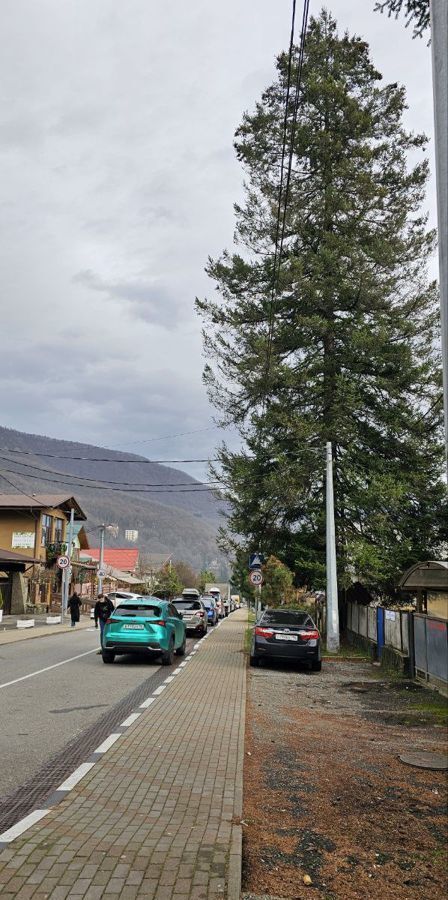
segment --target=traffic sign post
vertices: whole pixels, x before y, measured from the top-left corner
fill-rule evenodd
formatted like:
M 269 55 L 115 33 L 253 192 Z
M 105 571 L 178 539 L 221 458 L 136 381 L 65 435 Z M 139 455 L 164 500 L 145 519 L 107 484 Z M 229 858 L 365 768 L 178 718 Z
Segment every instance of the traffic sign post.
M 66 555 L 62 555 L 57 558 L 57 564 L 59 568 L 63 570 L 68 568 L 70 564 L 70 560 L 68 556 Z
M 256 569 L 260 569 L 264 562 L 264 556 L 258 552 L 254 552 L 249 557 L 249 570 Z

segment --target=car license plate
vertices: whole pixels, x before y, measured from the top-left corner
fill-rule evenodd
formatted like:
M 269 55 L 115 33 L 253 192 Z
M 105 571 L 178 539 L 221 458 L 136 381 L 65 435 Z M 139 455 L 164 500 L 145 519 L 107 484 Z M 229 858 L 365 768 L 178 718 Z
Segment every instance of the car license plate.
M 141 624 L 124 624 L 123 629 L 128 630 L 143 630 L 144 626 Z
M 276 633 L 275 637 L 277 640 L 292 641 L 297 641 L 298 639 L 297 635 L 286 634 L 282 633 Z

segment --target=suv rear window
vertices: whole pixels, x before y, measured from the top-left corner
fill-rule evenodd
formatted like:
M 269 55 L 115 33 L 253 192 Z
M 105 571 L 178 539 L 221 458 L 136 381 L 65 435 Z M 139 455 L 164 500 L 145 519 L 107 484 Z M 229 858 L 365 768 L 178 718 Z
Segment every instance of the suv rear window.
M 192 600 L 184 599 L 182 600 L 177 600 L 173 601 L 173 605 L 180 611 L 185 610 L 197 610 L 202 608 L 199 600 L 191 599 Z
M 135 616 L 161 617 L 161 608 L 155 605 L 141 604 L 136 603 L 136 604 L 130 604 L 118 606 L 115 611 L 115 615 L 136 617 Z
M 310 616 L 305 612 L 299 612 L 283 610 L 267 610 L 263 614 L 261 620 L 262 624 L 294 625 L 301 627 L 313 627 L 313 622 Z

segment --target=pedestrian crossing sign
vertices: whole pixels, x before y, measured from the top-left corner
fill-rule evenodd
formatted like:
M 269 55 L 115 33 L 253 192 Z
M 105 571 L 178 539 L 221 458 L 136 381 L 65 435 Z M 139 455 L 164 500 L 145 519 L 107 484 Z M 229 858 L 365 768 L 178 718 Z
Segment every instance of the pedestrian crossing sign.
M 250 555 L 249 560 L 249 569 L 254 569 L 261 568 L 264 562 L 264 558 L 262 554 L 257 552 Z

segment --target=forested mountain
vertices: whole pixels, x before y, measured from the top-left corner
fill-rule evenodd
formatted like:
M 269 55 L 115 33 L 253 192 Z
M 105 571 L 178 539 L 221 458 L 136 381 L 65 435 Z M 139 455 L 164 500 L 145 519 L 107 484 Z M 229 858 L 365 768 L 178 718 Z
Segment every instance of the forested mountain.
M 176 558 L 185 560 L 198 569 L 220 557 L 216 545 L 216 534 L 222 506 L 211 492 L 203 490 L 195 479 L 180 470 L 152 462 L 141 456 L 101 447 L 25 433 L 0 427 L 0 491 L 7 493 L 17 488 L 32 494 L 43 490 L 58 493 L 67 491 L 75 495 L 88 517 L 88 528 L 104 521 L 119 523 L 120 529 L 118 539 L 108 538 L 109 545 L 124 546 L 124 532 L 126 528 L 139 529 L 138 545 L 142 551 L 172 553 Z M 118 489 L 127 487 L 129 492 Z M 77 460 L 69 457 L 84 457 Z

